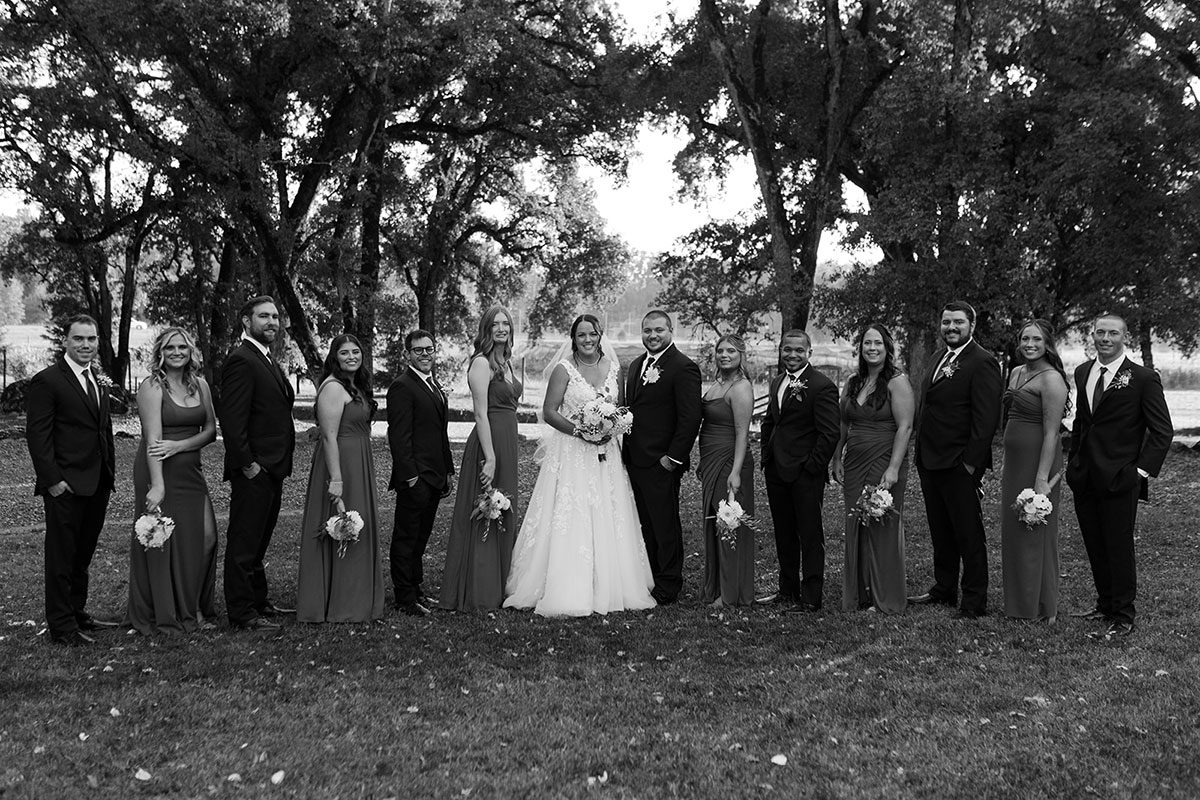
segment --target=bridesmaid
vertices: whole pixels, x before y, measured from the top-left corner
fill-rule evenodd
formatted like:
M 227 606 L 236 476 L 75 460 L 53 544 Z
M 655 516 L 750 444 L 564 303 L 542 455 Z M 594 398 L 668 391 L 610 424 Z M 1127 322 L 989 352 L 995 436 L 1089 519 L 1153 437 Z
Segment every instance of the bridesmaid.
M 370 440 L 371 420 L 376 406 L 359 339 L 343 333 L 332 340 L 317 391 L 316 412 L 320 436 L 313 454 L 302 526 L 296 612 L 298 622 L 367 622 L 383 617 L 384 593 L 378 542 L 376 482 Z M 342 508 L 359 512 L 364 524 L 358 541 L 349 545 L 342 557 L 338 557 L 338 544 L 324 533 L 325 522 Z
M 717 371 L 716 380 L 702 399 L 702 425 L 699 436 L 699 463 L 697 471 L 701 484 L 706 562 L 702 601 L 716 607 L 727 605 L 751 605 L 754 601 L 755 544 L 753 531 L 744 526 L 738 528 L 733 546 L 721 540 L 714 517 L 719 501 L 726 498 L 736 499 L 747 514 L 754 514 L 754 462 L 749 450 L 749 428 L 754 402 L 753 388 L 745 368 L 746 346 L 741 337 L 728 333 L 718 340 L 714 354 Z
M 216 439 L 216 422 L 209 385 L 201 375 L 201 363 L 194 342 L 180 327 L 168 327 L 154 340 L 151 358 L 151 373 L 138 388 L 137 405 L 143 434 L 134 464 L 135 518 L 156 510 L 175 521 L 174 533 L 161 549 L 146 549 L 133 537 L 131 543 L 129 594 L 127 615 L 129 624 L 143 634 L 184 632 L 215 627 L 213 601 L 216 566 L 216 533 L 214 512 L 201 465 L 201 449 Z
M 1017 360 L 1021 364 L 1013 370 L 1004 397 L 1006 417 L 1001 495 L 1002 580 L 1006 615 L 1013 618 L 1038 619 L 1054 622 L 1057 616 L 1059 562 L 1058 533 L 1061 486 L 1058 475 L 1062 468 L 1061 425 L 1069 403 L 1069 389 L 1061 358 L 1056 350 L 1052 329 L 1046 320 L 1036 319 L 1024 323 L 1018 335 Z M 1045 525 L 1029 530 L 1017 518 L 1012 508 L 1018 494 L 1027 487 L 1048 496 L 1055 507 Z
M 516 408 L 523 389 L 510 364 L 513 334 L 511 315 L 499 305 L 490 308 L 481 318 L 468 368 L 468 380 L 476 425 L 466 442 L 447 548 L 447 559 L 441 587 L 440 608 L 455 610 L 500 608 L 502 604 L 516 536 L 514 520 L 516 511 L 518 448 Z M 512 500 L 512 505 L 491 528 L 484 541 L 482 523 L 470 517 L 480 490 L 489 485 L 500 490 Z
M 907 604 L 904 556 L 903 507 L 907 475 L 907 456 L 915 409 L 914 394 L 909 380 L 897 367 L 894 340 L 887 328 L 872 323 L 863 329 L 858 339 L 858 371 L 849 378 L 843 391 L 841 435 L 833 461 L 835 480 L 842 483 L 848 513 L 856 505 L 865 486 L 881 485 L 892 493 L 896 513 L 868 525 L 860 524 L 856 514 L 847 513 L 842 610 L 851 611 L 866 608 L 887 613 L 903 613 Z

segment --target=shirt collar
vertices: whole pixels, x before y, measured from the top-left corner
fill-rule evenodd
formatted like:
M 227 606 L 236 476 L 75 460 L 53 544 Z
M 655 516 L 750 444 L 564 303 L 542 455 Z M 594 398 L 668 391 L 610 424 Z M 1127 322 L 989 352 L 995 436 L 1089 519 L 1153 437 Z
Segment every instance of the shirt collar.
M 1122 356 L 1107 365 L 1102 364 L 1098 357 L 1094 360 L 1091 372 L 1098 375 L 1100 368 L 1106 369 L 1108 373 L 1113 374 L 1117 372 L 1124 366 L 1127 356 L 1123 353 Z
M 804 374 L 809 367 L 811 363 L 806 363 L 798 372 L 793 375 L 792 373 L 788 372 L 784 373 L 792 380 L 798 379 Z
M 653 360 L 656 364 L 674 345 L 672 342 L 657 353 L 650 353 L 647 349 L 646 356 L 647 362 Z
M 965 348 L 967 348 L 973 341 L 973 336 L 956 349 L 950 349 L 949 352 L 952 358 L 957 358 Z
M 423 381 L 428 382 L 432 379 L 432 373 L 425 373 L 421 371 L 414 366 L 410 365 L 410 369 Z
M 81 365 L 67 356 L 64 360 L 65 360 L 69 366 L 80 380 L 84 379 L 84 373 L 90 370 L 91 366 L 90 362 L 86 365 Z
M 268 349 L 261 343 L 244 332 L 243 331 L 242 338 L 243 341 L 247 341 L 254 345 L 264 356 L 270 360 L 270 355 Z

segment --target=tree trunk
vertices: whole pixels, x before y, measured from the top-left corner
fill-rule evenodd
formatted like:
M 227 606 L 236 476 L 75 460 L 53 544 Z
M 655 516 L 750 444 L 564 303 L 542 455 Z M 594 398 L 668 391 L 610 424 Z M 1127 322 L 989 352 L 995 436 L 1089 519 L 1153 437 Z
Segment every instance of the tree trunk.
M 363 347 L 363 367 L 373 373 L 373 350 L 376 314 L 375 296 L 378 288 L 381 260 L 381 245 L 380 224 L 383 208 L 383 173 L 386 150 L 386 138 L 380 131 L 372 140 L 367 158 L 367 167 L 362 204 L 361 235 L 361 261 L 354 292 L 358 304 L 354 330 Z
M 218 386 L 217 374 L 233 340 L 241 335 L 241 324 L 230 307 L 232 290 L 238 269 L 238 255 L 233 233 L 227 228 L 223 234 L 217 277 L 213 287 L 210 316 L 210 334 L 209 338 L 210 350 L 206 355 L 206 373 L 211 386 Z
M 1153 342 L 1152 341 L 1152 328 L 1147 322 L 1139 326 L 1138 339 L 1143 366 L 1154 370 Z

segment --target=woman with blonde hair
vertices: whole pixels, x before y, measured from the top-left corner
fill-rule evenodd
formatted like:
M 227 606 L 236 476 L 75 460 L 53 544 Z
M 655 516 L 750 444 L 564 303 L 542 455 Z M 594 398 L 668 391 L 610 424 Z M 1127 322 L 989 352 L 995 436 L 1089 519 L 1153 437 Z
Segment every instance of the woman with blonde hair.
M 152 346 L 151 374 L 142 382 L 136 395 L 143 436 L 134 463 L 135 519 L 146 513 L 159 513 L 175 521 L 174 533 L 161 548 L 145 548 L 134 535 L 131 540 L 129 594 L 127 617 L 130 625 L 143 633 L 178 633 L 213 627 L 213 598 L 216 562 L 215 516 L 201 464 L 201 449 L 216 439 L 216 421 L 210 388 L 201 373 L 201 360 L 192 338 L 179 327 L 163 329 Z
M 454 610 L 499 608 L 503 602 L 516 534 L 514 521 L 516 513 L 518 448 L 516 408 L 524 387 L 514 374 L 511 364 L 513 329 L 511 314 L 502 306 L 493 305 L 481 317 L 468 367 L 468 379 L 475 424 L 465 446 L 447 548 L 447 559 L 440 592 L 440 608 Z M 480 491 L 490 487 L 501 490 L 513 504 L 494 523 L 472 518 Z

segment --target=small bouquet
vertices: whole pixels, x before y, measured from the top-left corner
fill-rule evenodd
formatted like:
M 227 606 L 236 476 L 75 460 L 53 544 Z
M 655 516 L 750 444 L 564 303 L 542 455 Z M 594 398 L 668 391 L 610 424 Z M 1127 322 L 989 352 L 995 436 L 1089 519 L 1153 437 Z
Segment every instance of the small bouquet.
M 892 494 L 880 484 L 865 486 L 860 497 L 850 511 L 849 517 L 857 517 L 860 525 L 869 525 L 879 522 L 889 514 L 896 513 Z
M 1037 493 L 1031 488 L 1026 488 L 1019 493 L 1012 507 L 1020 521 L 1031 531 L 1038 525 L 1046 525 L 1048 518 L 1053 511 L 1053 503 L 1045 494 Z
M 172 535 L 175 525 L 173 519 L 158 512 L 144 514 L 135 521 L 135 532 L 137 540 L 147 549 L 160 549 Z
M 591 443 L 599 445 L 605 444 L 615 436 L 627 433 L 632 429 L 633 416 L 628 408 L 619 406 L 603 397 L 597 397 L 584 405 L 572 420 L 575 425 L 575 435 Z M 602 450 L 598 453 L 598 461 L 606 461 L 606 452 Z
M 500 519 L 502 513 L 511 509 L 511 500 L 502 492 L 494 487 L 489 483 L 476 498 L 471 518 L 484 521 L 483 530 L 481 541 L 486 541 L 488 535 L 496 521 Z
M 717 512 L 715 517 L 718 538 L 732 549 L 736 549 L 736 531 L 743 525 L 752 531 L 758 531 L 757 522 L 753 516 L 745 512 L 739 503 L 733 499 L 723 499 L 718 503 Z
M 338 557 L 343 558 L 350 544 L 357 542 L 364 525 L 363 519 L 357 511 L 352 510 L 346 511 L 339 501 L 339 512 L 327 520 L 321 532 L 338 543 Z

